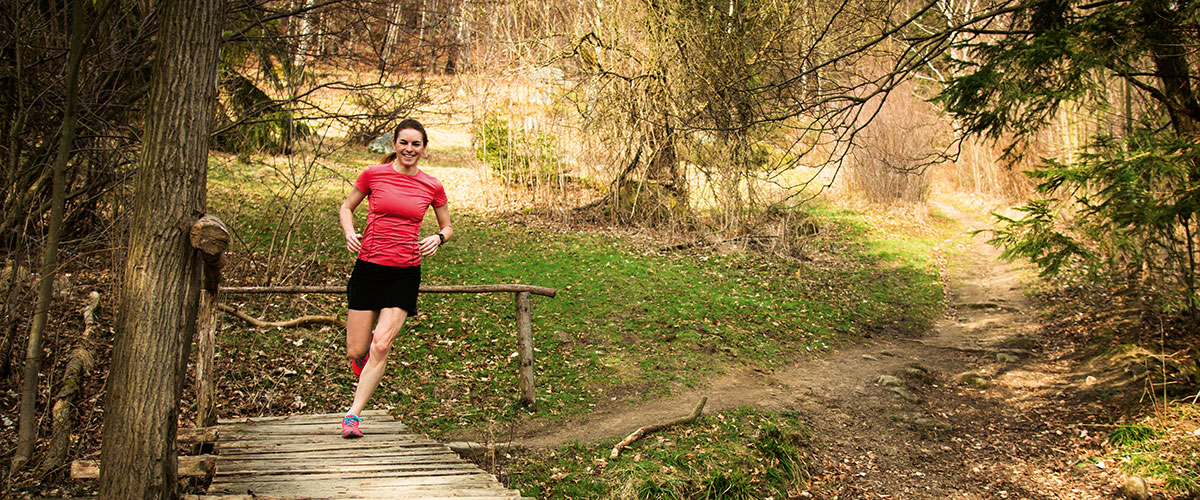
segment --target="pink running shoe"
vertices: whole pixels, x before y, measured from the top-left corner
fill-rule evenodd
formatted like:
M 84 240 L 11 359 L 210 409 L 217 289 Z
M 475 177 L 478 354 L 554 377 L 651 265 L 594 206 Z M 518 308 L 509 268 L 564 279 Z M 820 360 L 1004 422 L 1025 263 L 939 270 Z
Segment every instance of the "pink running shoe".
M 365 354 L 360 358 L 351 361 L 352 366 L 351 366 L 353 374 L 357 377 L 360 377 L 369 357 L 369 352 Z
M 341 436 L 344 438 L 356 438 L 363 437 L 363 434 L 359 428 L 359 423 L 363 420 L 354 414 L 348 414 L 343 418 L 342 425 Z

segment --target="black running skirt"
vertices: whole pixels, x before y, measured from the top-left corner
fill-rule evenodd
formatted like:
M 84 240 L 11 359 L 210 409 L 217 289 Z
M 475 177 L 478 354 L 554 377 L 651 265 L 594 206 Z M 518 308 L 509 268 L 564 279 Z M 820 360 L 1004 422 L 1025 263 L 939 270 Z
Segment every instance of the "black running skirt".
M 405 310 L 410 317 L 417 315 L 417 302 L 421 276 L 420 266 L 404 267 L 394 267 L 357 260 L 347 286 L 348 308 L 352 310 L 379 310 L 385 308 L 397 307 Z

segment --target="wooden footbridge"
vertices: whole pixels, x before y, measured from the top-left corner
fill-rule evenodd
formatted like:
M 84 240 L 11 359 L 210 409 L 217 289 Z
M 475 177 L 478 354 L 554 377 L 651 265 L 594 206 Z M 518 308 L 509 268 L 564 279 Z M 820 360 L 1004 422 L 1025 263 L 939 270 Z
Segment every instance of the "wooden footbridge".
M 231 420 L 220 422 L 212 481 L 207 496 L 247 495 L 253 498 L 283 498 L 428 499 L 441 498 L 461 500 L 510 499 L 522 497 L 518 491 L 502 487 L 495 477 L 461 458 L 446 446 L 415 433 L 380 410 L 364 414 L 364 438 L 349 440 L 340 437 L 340 414 L 327 414 Z
M 483 500 L 524 498 L 519 491 L 503 487 L 496 477 L 461 457 L 447 446 L 414 432 L 381 410 L 364 411 L 363 438 L 343 439 L 340 435 L 340 413 L 222 420 L 217 426 L 200 430 L 180 429 L 180 443 L 212 443 L 212 454 L 179 457 L 179 476 L 212 477 L 205 495 L 183 497 L 192 500 L 412 499 Z M 91 461 L 76 461 L 72 467 L 72 476 L 80 479 L 97 477 L 98 465 Z

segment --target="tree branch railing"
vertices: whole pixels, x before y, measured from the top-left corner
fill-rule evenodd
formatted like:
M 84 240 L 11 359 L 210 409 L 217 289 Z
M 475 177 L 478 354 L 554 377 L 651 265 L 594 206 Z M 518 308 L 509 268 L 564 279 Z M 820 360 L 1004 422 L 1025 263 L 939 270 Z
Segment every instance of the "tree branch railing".
M 216 312 L 221 309 L 216 299 L 223 294 L 339 294 L 347 292 L 345 286 L 251 286 L 231 287 L 219 286 L 224 259 L 224 253 L 229 241 L 228 229 L 213 216 L 205 216 L 192 227 L 192 245 L 201 252 L 205 266 L 202 292 L 197 323 L 197 345 L 198 357 L 195 378 L 197 389 L 197 427 L 209 427 L 217 424 L 215 404 L 215 376 Z M 532 324 L 531 310 L 532 294 L 554 298 L 557 289 L 521 284 L 490 284 L 482 285 L 440 286 L 422 285 L 419 293 L 513 293 L 515 297 L 520 402 L 528 408 L 536 409 L 533 361 Z
M 434 286 L 426 285 L 420 286 L 420 293 L 502 293 L 506 292 L 517 293 L 529 293 L 553 298 L 556 294 L 556 289 L 530 285 L 514 284 L 491 284 L 483 285 Z M 346 293 L 346 286 L 258 286 L 236 287 L 221 287 L 220 292 L 224 294 L 262 294 L 285 293 L 306 293 L 323 294 Z
M 519 389 L 522 404 L 532 409 L 536 409 L 534 382 L 531 304 L 533 294 L 552 298 L 556 296 L 557 290 L 552 288 L 519 284 L 489 284 L 487 285 L 470 285 L 442 286 L 422 285 L 419 289 L 420 293 L 454 294 L 513 293 L 515 297 L 517 336 L 517 347 L 519 366 Z M 346 286 L 250 286 L 246 287 L 220 287 L 220 294 L 337 294 L 346 293 Z

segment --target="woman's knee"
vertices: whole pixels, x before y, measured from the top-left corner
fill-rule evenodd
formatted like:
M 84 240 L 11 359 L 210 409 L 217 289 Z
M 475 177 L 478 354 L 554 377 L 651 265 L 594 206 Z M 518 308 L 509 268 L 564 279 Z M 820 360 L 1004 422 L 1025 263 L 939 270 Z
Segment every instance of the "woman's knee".
M 347 345 L 347 353 L 348 357 L 352 360 L 356 360 L 362 358 L 369 351 L 370 347 L 369 343 L 361 346 Z
M 387 338 L 383 336 L 375 336 L 372 340 L 369 347 L 372 357 L 379 359 L 384 359 L 390 352 L 392 345 L 393 338 Z

